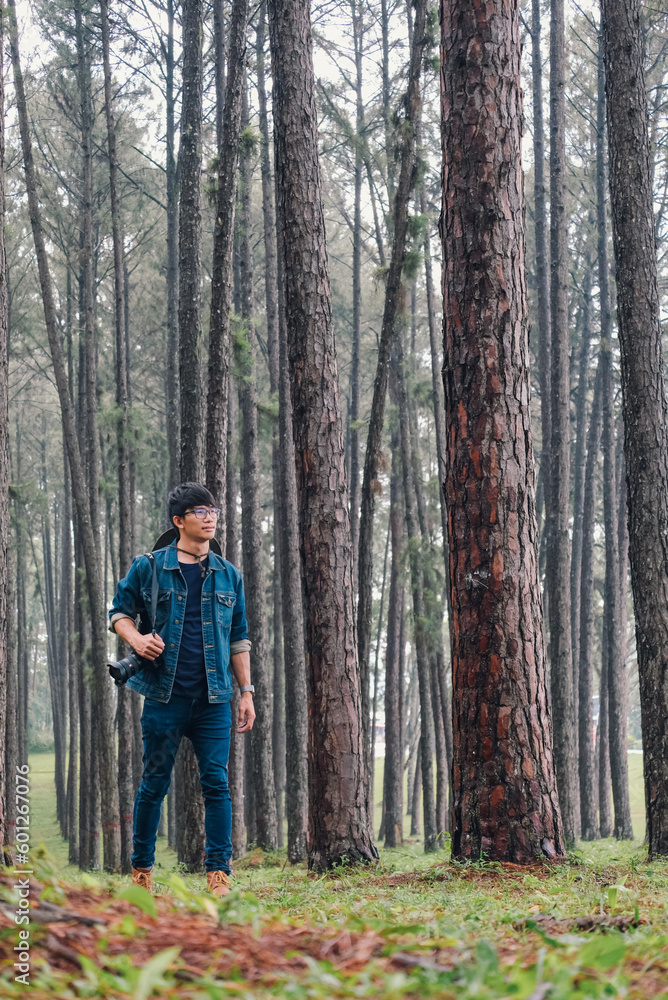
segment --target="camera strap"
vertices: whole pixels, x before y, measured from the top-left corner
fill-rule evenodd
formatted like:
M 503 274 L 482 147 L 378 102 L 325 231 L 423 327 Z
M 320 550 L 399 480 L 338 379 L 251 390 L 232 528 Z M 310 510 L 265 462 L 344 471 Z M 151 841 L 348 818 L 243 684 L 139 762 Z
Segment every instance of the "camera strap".
M 150 614 L 152 630 L 152 634 L 156 635 L 155 626 L 157 613 L 158 593 L 157 570 L 156 562 L 153 553 L 148 553 L 147 556 L 152 566 L 151 604 Z

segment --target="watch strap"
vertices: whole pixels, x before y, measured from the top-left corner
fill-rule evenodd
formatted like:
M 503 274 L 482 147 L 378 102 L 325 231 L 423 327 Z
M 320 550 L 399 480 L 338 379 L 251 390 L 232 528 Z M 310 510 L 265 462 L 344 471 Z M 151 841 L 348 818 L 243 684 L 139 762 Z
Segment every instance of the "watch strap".
M 254 685 L 246 685 L 248 686 L 243 686 L 239 688 L 241 694 L 248 692 L 255 693 L 255 689 Z

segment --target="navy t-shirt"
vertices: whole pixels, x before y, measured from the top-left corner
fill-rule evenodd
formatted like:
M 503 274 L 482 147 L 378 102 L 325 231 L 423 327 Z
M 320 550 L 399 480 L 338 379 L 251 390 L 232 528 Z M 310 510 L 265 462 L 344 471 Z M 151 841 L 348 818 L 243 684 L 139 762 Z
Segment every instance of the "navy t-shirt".
M 179 567 L 187 585 L 187 597 L 184 612 L 182 635 L 175 677 L 171 694 L 181 697 L 208 699 L 208 688 L 205 665 L 201 613 L 201 597 L 203 578 L 199 562 L 188 564 L 179 561 Z M 201 562 L 206 570 L 209 561 L 208 557 Z

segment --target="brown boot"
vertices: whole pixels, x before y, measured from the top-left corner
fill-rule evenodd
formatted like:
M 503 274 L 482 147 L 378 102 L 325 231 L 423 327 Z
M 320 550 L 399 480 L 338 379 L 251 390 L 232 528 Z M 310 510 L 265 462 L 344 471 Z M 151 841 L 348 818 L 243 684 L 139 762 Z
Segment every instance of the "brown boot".
M 211 894 L 217 897 L 221 897 L 227 895 L 231 890 L 231 885 L 229 877 L 226 873 L 221 870 L 207 871 L 207 877 L 208 889 Z
M 152 872 L 152 868 L 136 868 L 132 867 L 132 885 L 139 885 L 146 889 L 151 893 L 153 892 Z

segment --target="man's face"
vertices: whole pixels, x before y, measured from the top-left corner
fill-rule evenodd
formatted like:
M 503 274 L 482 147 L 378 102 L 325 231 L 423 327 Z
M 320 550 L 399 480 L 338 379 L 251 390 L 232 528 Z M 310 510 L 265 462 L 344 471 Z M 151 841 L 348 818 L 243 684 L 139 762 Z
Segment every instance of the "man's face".
M 175 515 L 173 519 L 175 525 L 179 530 L 182 543 L 188 540 L 199 543 L 209 540 L 214 537 L 218 521 L 219 509 L 203 505 L 198 505 L 188 509 L 182 517 Z

